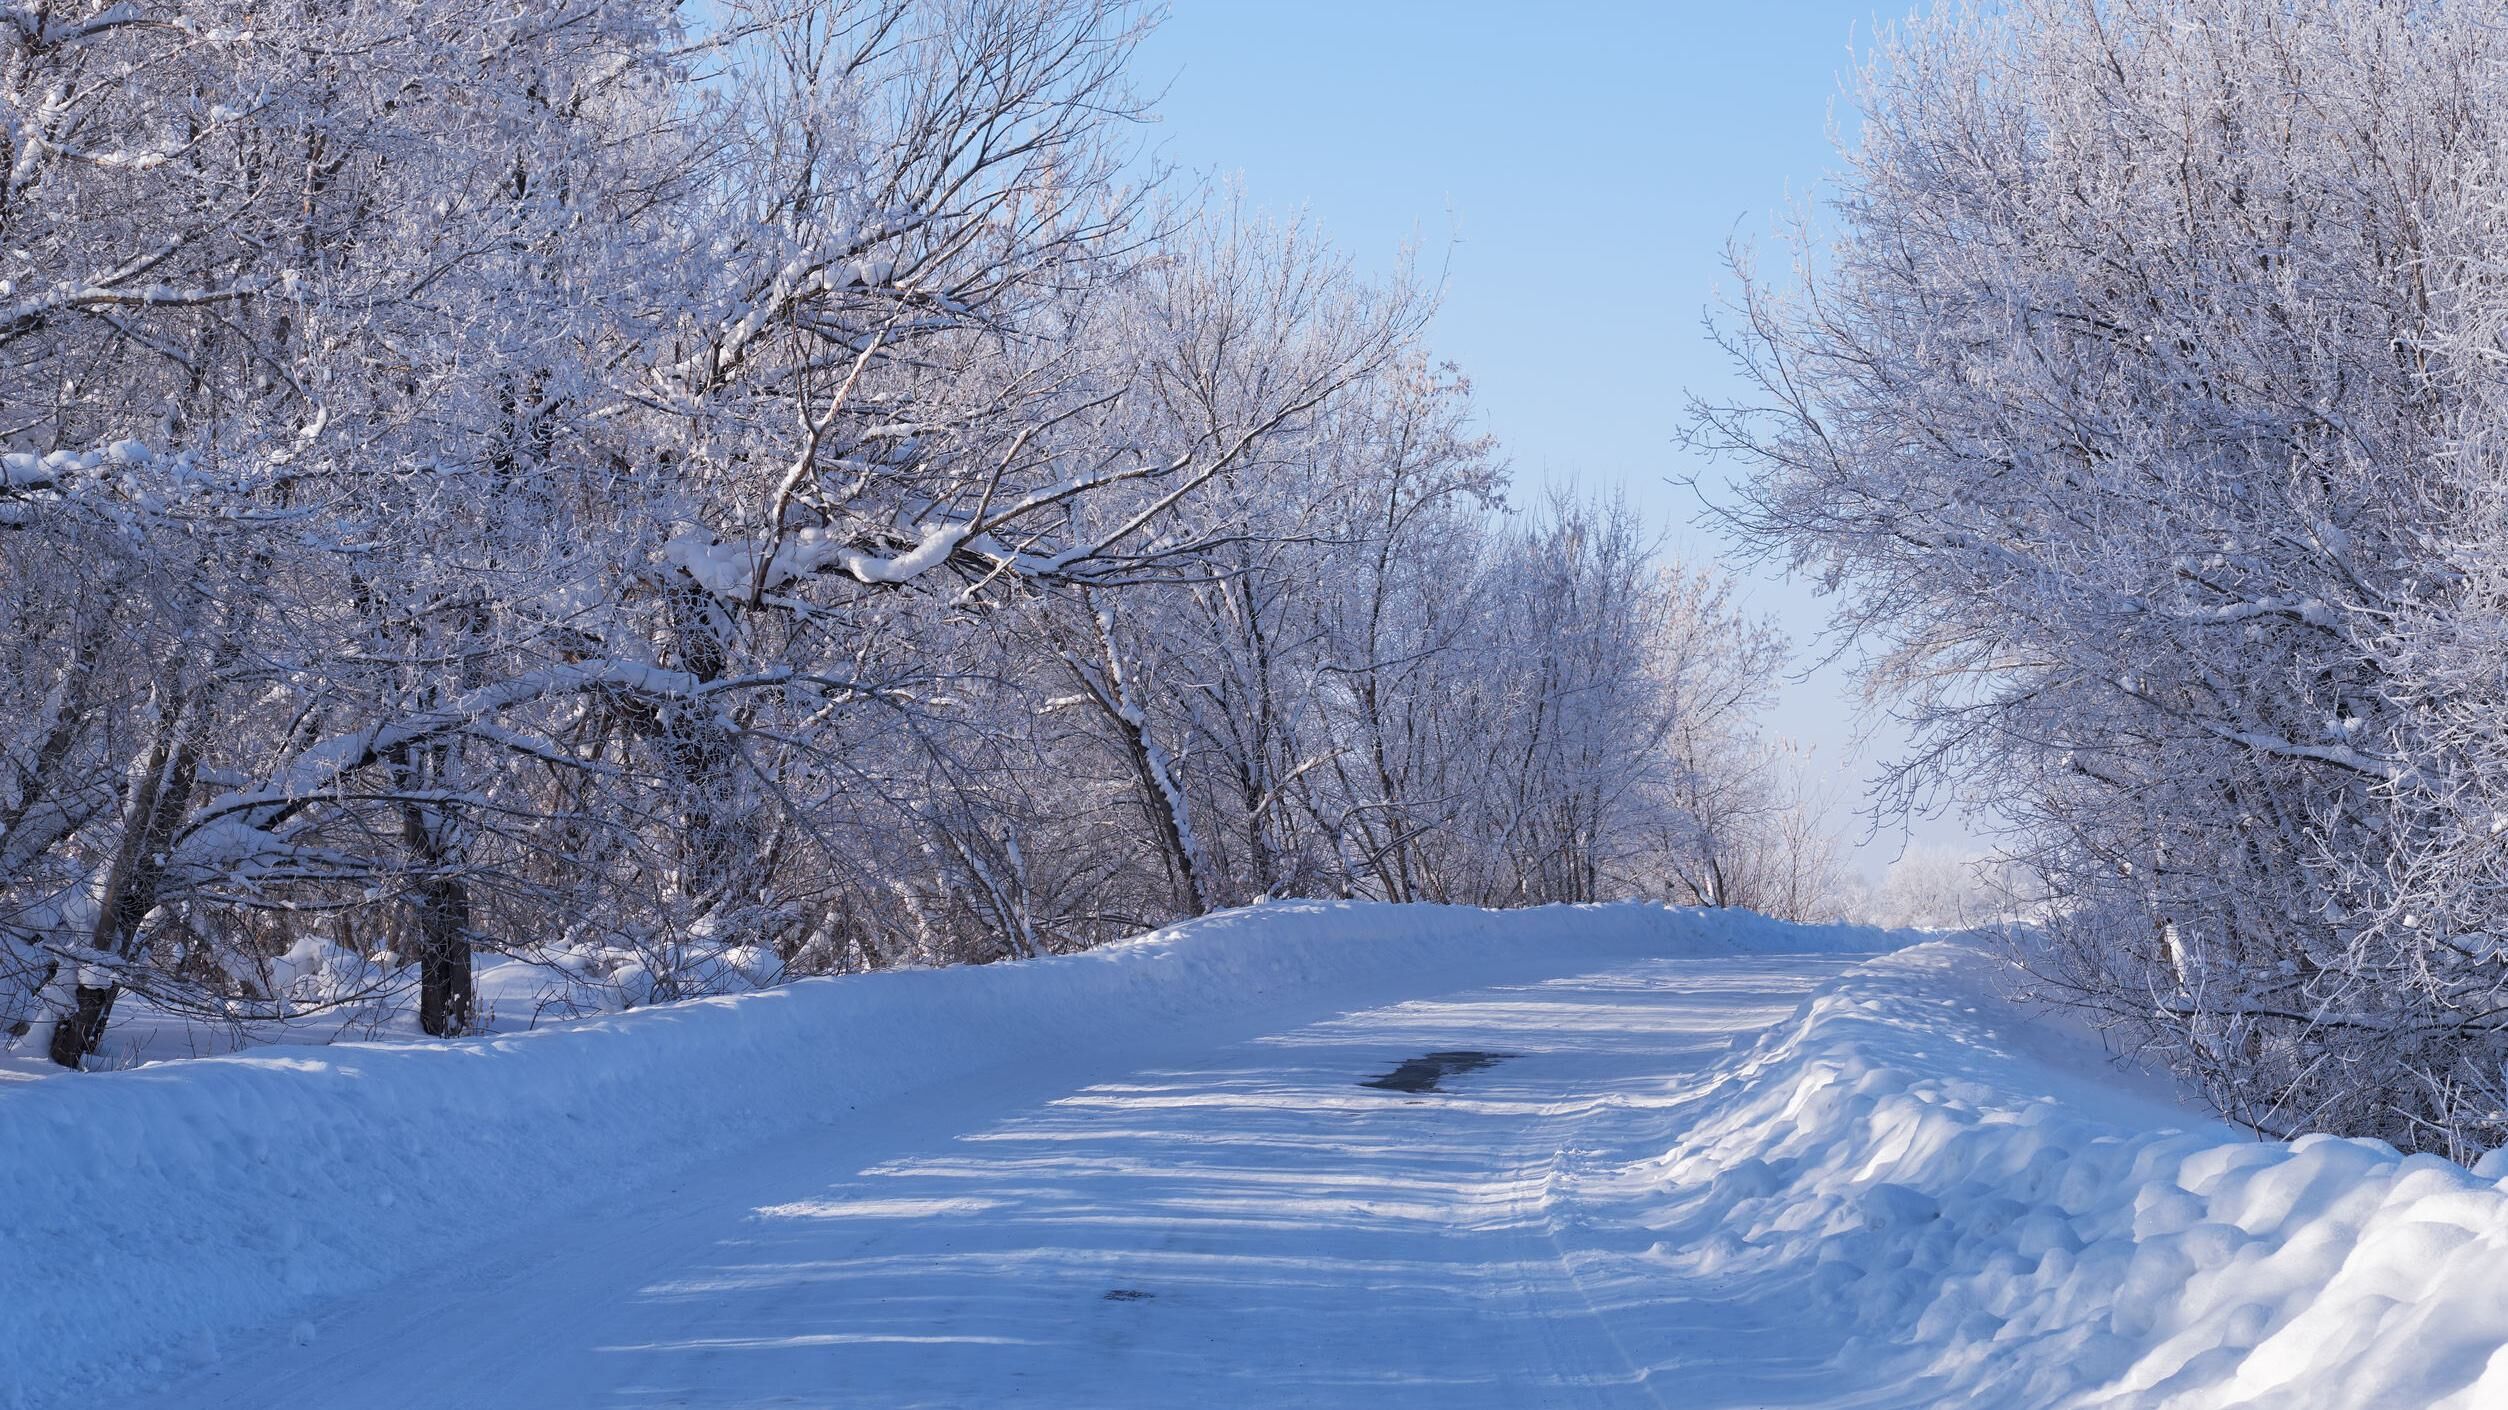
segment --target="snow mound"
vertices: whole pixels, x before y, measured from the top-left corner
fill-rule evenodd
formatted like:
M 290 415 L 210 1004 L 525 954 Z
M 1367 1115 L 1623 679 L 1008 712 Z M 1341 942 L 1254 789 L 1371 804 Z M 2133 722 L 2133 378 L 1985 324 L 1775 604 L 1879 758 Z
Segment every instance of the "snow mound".
M 1221 914 L 1087 954 L 1011 965 L 876 973 L 616 1013 L 543 1030 L 440 1044 L 348 1043 L 288 1046 L 0 1088 L 0 1406 L 85 1403 L 214 1357 L 216 1332 L 280 1323 L 302 1308 L 419 1268 L 477 1256 L 503 1231 L 595 1209 L 606 1199 L 693 1165 L 971 1073 L 1015 1072 L 1057 1053 L 1122 1054 L 1184 1039 L 1198 1044 L 1424 991 L 1568 972 L 1588 956 L 1873 951 L 1891 942 L 1868 928 L 1787 926 L 1755 916 L 1631 905 L 1504 911 L 1356 903 L 1281 903 Z
M 2174 1104 L 2168 1091 L 2105 1065 L 2090 1044 L 1994 997 L 1992 958 L 1957 943 L 1930 943 L 1861 966 L 1822 991 L 1796 1017 L 1725 1060 L 1707 1090 L 1683 1106 L 1684 1130 L 1668 1153 L 1595 1179 L 1642 1212 L 1667 1273 L 1703 1280 L 1794 1281 L 1810 1313 L 1799 1326 L 1847 1329 L 1834 1357 L 1873 1366 L 1875 1380 L 1927 1386 L 1928 1404 L 2003 1407 L 2271 1407 L 2275 1410 L 2508 1406 L 2508 1302 L 2495 1294 L 2508 1243 L 2508 1191 L 2429 1155 L 2406 1158 L 2382 1143 L 2320 1137 L 2267 1142 Z

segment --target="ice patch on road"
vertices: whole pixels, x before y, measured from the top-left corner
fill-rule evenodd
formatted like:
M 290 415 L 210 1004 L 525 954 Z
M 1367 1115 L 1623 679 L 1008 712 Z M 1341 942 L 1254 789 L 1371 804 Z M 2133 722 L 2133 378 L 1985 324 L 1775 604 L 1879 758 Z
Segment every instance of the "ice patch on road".
M 1359 1086 L 1416 1095 L 1443 1091 L 1441 1084 L 1447 1078 L 1480 1071 L 1515 1055 L 1475 1050 L 1441 1050 L 1403 1061 L 1388 1072 L 1360 1082 Z

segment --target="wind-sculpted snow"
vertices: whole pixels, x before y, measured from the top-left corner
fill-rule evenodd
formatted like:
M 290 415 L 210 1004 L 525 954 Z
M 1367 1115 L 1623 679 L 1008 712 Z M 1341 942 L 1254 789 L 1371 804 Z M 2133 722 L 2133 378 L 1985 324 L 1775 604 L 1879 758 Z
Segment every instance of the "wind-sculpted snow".
M 1864 1370 L 1862 1384 L 1921 1387 L 1909 1404 L 2124 1409 L 2250 1405 L 2290 1410 L 2508 1405 L 2508 1304 L 2494 1295 L 2508 1243 L 2508 1197 L 2493 1180 L 2368 1140 L 2264 1141 L 2172 1105 L 2165 1091 L 2104 1066 L 2087 1041 L 2001 1003 L 1981 980 L 1996 964 L 1962 945 L 1930 944 L 1854 970 L 1720 1069 L 1667 1153 L 1587 1179 L 1579 1196 L 1654 1235 L 1643 1256 L 1590 1261 L 1589 1281 L 1680 1279 L 1792 1302 L 1798 1312 L 1758 1343 L 1726 1344 L 1723 1356 L 1812 1355 Z
M 949 1079 L 997 1071 L 1008 1086 L 1092 1070 L 1093 1063 L 1313 1018 L 1389 994 L 1572 970 L 1617 956 L 1871 950 L 1887 942 L 1866 928 L 1794 928 L 1749 915 L 1631 905 L 1496 912 L 1423 906 L 1285 903 L 1226 913 L 1081 955 L 1007 965 L 889 972 L 804 982 L 757 994 L 665 1005 L 534 1032 L 447 1043 L 285 1047 L 0 1088 L 0 1406 L 63 1403 L 216 1356 L 219 1336 L 415 1269 L 483 1255 L 501 1233 L 572 1217 L 696 1163 L 925 1093 Z

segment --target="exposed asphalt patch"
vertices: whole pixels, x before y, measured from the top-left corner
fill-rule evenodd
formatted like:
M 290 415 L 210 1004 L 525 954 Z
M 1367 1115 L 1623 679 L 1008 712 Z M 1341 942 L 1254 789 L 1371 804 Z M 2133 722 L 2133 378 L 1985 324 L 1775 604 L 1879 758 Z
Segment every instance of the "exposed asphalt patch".
M 1447 1050 L 1429 1053 L 1403 1062 L 1392 1071 L 1360 1083 L 1364 1087 L 1414 1094 L 1441 1091 L 1439 1084 L 1446 1077 L 1477 1071 L 1514 1056 L 1513 1054 L 1472 1050 Z

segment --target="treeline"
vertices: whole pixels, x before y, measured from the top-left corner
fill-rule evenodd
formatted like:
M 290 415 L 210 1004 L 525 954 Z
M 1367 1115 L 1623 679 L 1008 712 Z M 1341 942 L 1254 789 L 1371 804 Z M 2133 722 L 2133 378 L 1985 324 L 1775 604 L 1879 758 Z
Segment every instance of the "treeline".
M 1846 626 L 1882 648 L 1874 678 L 1920 725 L 1905 791 L 1963 788 L 2013 822 L 2015 856 L 2045 895 L 2051 946 L 2034 956 L 2049 995 L 2087 1010 L 2203 1084 L 2227 1112 L 2268 1131 L 2333 1130 L 2466 1157 L 2508 1138 L 2508 468 L 2501 369 L 2508 350 L 2508 29 L 2494 4 L 2206 0 L 2015 0 L 1910 22 L 1873 54 L 1827 237 L 1802 232 L 1809 282 L 1792 288 L 1749 274 L 1730 344 L 1764 396 L 1700 412 L 1698 436 L 1757 466 L 1737 519 L 1763 544 L 1851 590 Z
M 1510 510 L 1497 450 L 1472 432 L 1466 387 L 1422 348 L 1423 292 L 1361 279 L 1308 232 L 1141 180 L 1126 69 L 1139 19 L 1108 0 L 744 0 L 506 5 L 142 0 L 19 6 L 0 22 L 0 780 L 0 1028 L 71 1066 L 93 1053 L 120 996 L 236 1024 L 412 995 L 426 1033 L 473 1028 L 480 955 L 535 959 L 595 1003 L 638 1003 L 799 973 L 1062 952 L 1262 896 L 1362 896 L 1509 905 L 1638 894 L 1816 910 L 1835 864 L 1754 727 L 1780 648 L 1708 579 L 1665 566 L 1625 508 L 1564 498 Z

